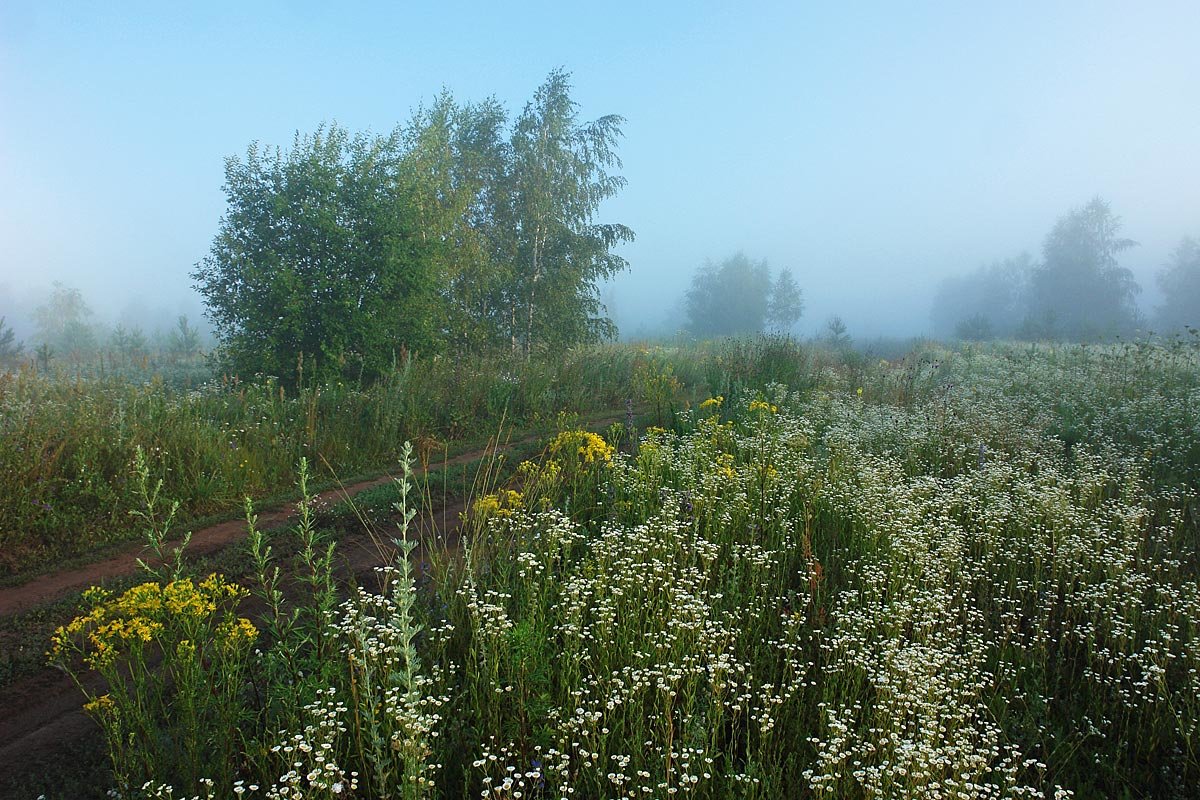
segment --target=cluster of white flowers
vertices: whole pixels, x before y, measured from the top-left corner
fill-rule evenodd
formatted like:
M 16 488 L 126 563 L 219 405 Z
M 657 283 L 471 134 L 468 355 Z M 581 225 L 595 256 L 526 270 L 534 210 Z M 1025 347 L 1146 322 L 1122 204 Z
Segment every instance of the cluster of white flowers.
M 977 379 L 948 387 L 924 406 L 871 405 L 829 391 L 804 398 L 775 387 L 735 424 L 702 417 L 690 436 L 651 432 L 636 455 L 613 464 L 610 521 L 585 529 L 537 512 L 523 512 L 505 524 L 522 531 L 514 581 L 473 607 L 492 621 L 476 623 L 503 647 L 503 636 L 539 602 L 557 642 L 556 672 L 569 688 L 546 716 L 558 759 L 545 758 L 541 774 L 577 791 L 633 797 L 671 795 L 695 784 L 680 769 L 689 746 L 716 760 L 695 782 L 759 782 L 786 761 L 810 755 L 801 773 L 814 794 L 878 797 L 1067 797 L 1046 757 L 1063 731 L 1082 740 L 1103 740 L 1122 708 L 1141 715 L 1174 708 L 1181 731 L 1196 731 L 1200 604 L 1195 576 L 1170 547 L 1193 495 L 1168 486 L 1151 495 L 1141 459 L 1101 437 L 1066 450 L 1054 433 L 1055 409 L 1010 392 L 988 393 L 994 362 Z M 1076 719 L 1052 718 L 1061 691 L 1098 697 L 1095 703 L 1070 700 Z M 809 724 L 804 743 L 777 741 L 779 731 L 795 736 L 798 724 Z M 557 538 L 570 540 L 569 548 L 542 546 Z M 629 736 L 641 736 L 639 749 L 629 751 Z M 505 692 L 518 680 L 506 672 Z M 1037 674 L 1039 663 L 1057 674 Z
M 417 652 L 416 639 L 421 629 L 414 619 L 416 593 L 406 561 L 399 567 L 380 567 L 384 591 L 378 595 L 361 588 L 343 604 L 341 617 L 334 629 L 349 662 L 355 691 L 355 718 L 360 720 L 357 742 L 371 770 L 370 780 L 377 793 L 386 794 L 400 784 L 411 787 L 411 794 L 419 794 L 434 785 L 434 776 L 442 765 L 434 760 L 434 741 L 439 735 L 442 721 L 441 710 L 450 700 L 447 694 L 436 691 L 444 676 L 436 665 L 426 673 Z
M 348 710 L 345 702 L 338 698 L 336 689 L 320 690 L 318 699 L 303 708 L 308 719 L 303 732 L 281 735 L 281 741 L 270 750 L 280 756 L 290 766 L 265 793 L 266 799 L 273 800 L 336 796 L 354 791 L 358 785 L 358 774 L 353 772 L 348 773 L 337 764 L 334 752 L 339 738 L 347 732 Z

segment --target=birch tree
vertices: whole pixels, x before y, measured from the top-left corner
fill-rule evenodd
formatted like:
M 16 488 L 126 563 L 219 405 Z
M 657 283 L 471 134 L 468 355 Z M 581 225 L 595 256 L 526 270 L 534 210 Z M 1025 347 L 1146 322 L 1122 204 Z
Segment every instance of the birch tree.
M 625 179 L 608 171 L 622 166 L 615 150 L 624 119 L 612 114 L 582 125 L 578 120 L 577 105 L 570 97 L 569 74 L 561 70 L 553 71 L 514 123 L 510 146 L 511 155 L 504 212 L 512 230 L 506 253 L 515 267 L 508 293 L 510 347 L 529 356 L 532 350 L 565 346 L 614 334 L 614 325 L 603 313 L 597 283 L 627 268 L 627 262 L 613 251 L 618 244 L 633 240 L 633 232 L 624 225 L 594 222 L 600 205 L 625 185 Z

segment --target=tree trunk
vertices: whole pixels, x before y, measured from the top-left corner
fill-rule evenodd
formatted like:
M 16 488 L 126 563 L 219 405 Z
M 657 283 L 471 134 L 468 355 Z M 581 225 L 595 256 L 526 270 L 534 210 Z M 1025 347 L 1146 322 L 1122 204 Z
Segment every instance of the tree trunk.
M 511 351 L 514 355 L 518 350 L 517 335 L 517 325 L 516 321 L 517 311 L 517 300 L 515 294 L 510 304 L 510 327 Z
M 540 257 L 543 234 L 543 227 L 539 224 L 535 229 L 532 261 L 533 269 L 530 286 L 525 337 L 525 355 L 527 359 L 531 356 L 532 336 L 537 285 L 540 278 Z

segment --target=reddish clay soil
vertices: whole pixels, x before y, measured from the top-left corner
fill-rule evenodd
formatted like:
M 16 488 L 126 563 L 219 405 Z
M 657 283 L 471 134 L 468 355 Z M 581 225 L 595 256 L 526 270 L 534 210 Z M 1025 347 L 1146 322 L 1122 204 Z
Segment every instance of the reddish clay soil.
M 138 559 L 146 557 L 144 544 L 135 541 L 114 556 L 73 569 L 39 575 L 22 584 L 0 588 L 0 616 L 11 616 L 63 598 L 109 579 L 133 575 L 139 570 Z M 235 519 L 208 527 L 194 532 L 186 551 L 192 557 L 210 555 L 245 537 L 247 531 L 245 519 Z M 393 479 L 390 475 L 322 492 L 315 497 L 315 506 L 328 506 L 366 490 L 390 483 Z M 296 503 L 289 503 L 276 508 L 259 512 L 257 526 L 263 530 L 268 530 L 285 524 L 296 517 Z M 460 455 L 443 463 L 449 467 L 479 459 L 488 451 L 476 451 Z
M 53 775 L 83 752 L 99 753 L 99 729 L 81 710 L 83 698 L 71 679 L 62 671 L 48 667 L 0 689 L 0 798 L 19 797 L 17 788 L 37 784 L 39 775 L 48 786 L 53 786 Z M 109 579 L 134 575 L 140 569 L 137 559 L 144 556 L 144 546 L 134 542 L 117 554 L 85 566 L 37 576 L 20 585 L 0 588 L 0 616 L 12 616 L 66 597 Z M 371 576 L 375 567 L 381 564 L 381 554 L 366 533 L 344 536 L 340 541 L 341 569 L 353 575 L 363 586 L 372 586 Z M 194 531 L 187 549 L 189 556 L 210 555 L 246 537 L 245 520 L 235 520 Z M 422 520 L 421 530 L 439 532 L 445 541 L 453 542 L 463 506 L 461 500 L 435 510 L 434 519 Z M 392 481 L 386 476 L 323 492 L 317 498 L 318 505 L 332 504 Z M 295 502 L 259 512 L 258 527 L 263 530 L 279 527 L 295 520 Z M 486 458 L 496 450 L 491 446 L 432 464 L 436 467 L 461 465 Z M 589 420 L 589 427 L 600 428 L 625 417 L 616 416 Z M 500 446 L 499 450 L 537 438 L 532 437 Z M 420 550 L 414 556 L 423 562 Z

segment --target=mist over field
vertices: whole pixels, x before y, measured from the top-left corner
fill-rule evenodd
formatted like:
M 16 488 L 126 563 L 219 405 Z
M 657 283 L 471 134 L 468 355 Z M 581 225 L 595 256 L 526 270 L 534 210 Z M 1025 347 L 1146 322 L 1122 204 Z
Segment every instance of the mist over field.
M 1184 236 L 1200 236 L 1200 112 L 1195 103 L 1200 55 L 1192 44 L 1200 13 L 1195 3 L 1072 3 L 973 8 L 939 2 L 901 10 L 884 3 L 854 10 L 775 3 L 736 13 L 718 4 L 618 4 L 566 13 L 539 3 L 516 8 L 461 4 L 423 10 L 367 4 L 348 12 L 307 3 L 209 4 L 189 11 L 135 3 L 116 9 L 16 1 L 0 10 L 0 316 L 31 344 L 38 336 L 34 311 L 48 301 L 54 280 L 81 291 L 96 325 L 168 329 L 182 313 L 200 325 L 204 307 L 189 275 L 208 252 L 227 204 L 222 190 L 224 161 L 254 142 L 281 147 L 333 120 L 354 132 L 388 133 L 445 89 L 465 103 L 492 98 L 515 115 L 551 69 L 565 68 L 583 121 L 614 114 L 624 117 L 616 150 L 627 185 L 603 202 L 596 219 L 627 225 L 637 237 L 615 248 L 629 267 L 599 285 L 599 294 L 624 337 L 669 335 L 689 326 L 684 299 L 699 268 L 739 254 L 791 272 L 803 296 L 803 314 L 786 329 L 800 337 L 822 335 L 835 314 L 855 339 L 940 335 L 934 301 L 943 282 L 1027 252 L 1036 265 L 1055 221 L 1098 197 L 1107 202 L 1123 236 L 1139 243 L 1118 254 L 1136 284 L 1141 326 L 1152 327 L 1162 295 L 1157 278 Z

